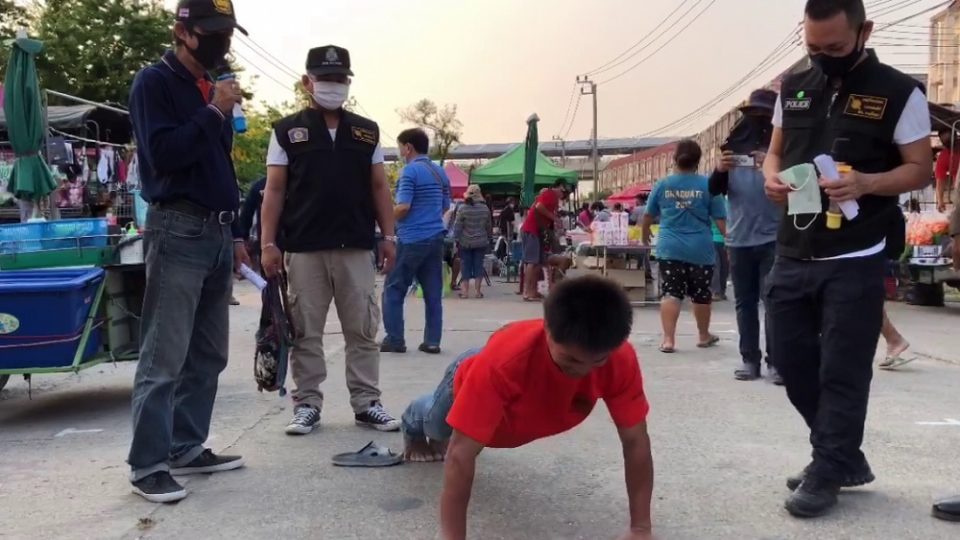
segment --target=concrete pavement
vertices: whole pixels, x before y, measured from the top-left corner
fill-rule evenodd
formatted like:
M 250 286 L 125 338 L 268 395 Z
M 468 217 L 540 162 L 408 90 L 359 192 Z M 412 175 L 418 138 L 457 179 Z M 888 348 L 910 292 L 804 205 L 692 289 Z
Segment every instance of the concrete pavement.
M 416 463 L 383 470 L 342 470 L 329 465 L 333 453 L 358 449 L 371 439 L 399 450 L 400 436 L 355 428 L 343 379 L 342 341 L 336 319 L 331 313 L 327 346 L 332 353 L 322 430 L 298 439 L 282 434 L 292 410 L 274 394 L 257 394 L 252 377 L 252 341 L 258 310 L 256 293 L 242 285 L 232 321 L 231 364 L 223 376 L 209 445 L 217 451 L 243 453 L 248 466 L 238 472 L 188 478 L 189 498 L 175 506 L 152 505 L 129 493 L 124 461 L 129 441 L 129 403 L 134 364 L 103 366 L 71 376 L 36 376 L 31 401 L 22 380 L 13 380 L 0 396 L 0 538 L 127 539 L 311 538 L 318 539 L 434 539 L 442 466 Z M 960 527 L 938 522 L 928 516 L 933 497 L 960 489 L 960 421 L 959 367 L 943 360 L 957 360 L 959 306 L 928 310 L 893 305 L 890 315 L 921 358 L 898 373 L 876 373 L 865 447 L 878 479 L 873 485 L 843 494 L 838 512 L 818 521 L 797 521 L 783 512 L 784 477 L 803 468 L 809 457 L 804 426 L 780 389 L 764 382 L 741 383 L 731 377 L 738 360 L 732 302 L 718 303 L 714 328 L 724 341 L 713 351 L 696 350 L 692 316 L 683 313 L 677 355 L 657 353 L 659 322 L 656 308 L 639 308 L 632 340 L 640 355 L 652 408 L 649 420 L 657 466 L 655 521 L 661 539 L 944 539 L 960 537 Z M 573 432 L 513 450 L 486 450 L 481 458 L 469 515 L 472 539 L 614 539 L 627 524 L 619 440 L 603 406 Z M 491 331 L 508 321 L 538 316 L 539 306 L 521 303 L 508 286 L 498 286 L 481 301 L 446 300 L 444 355 L 384 355 L 381 376 L 385 405 L 398 417 L 409 400 L 434 388 L 448 362 L 462 349 L 483 343 Z M 411 299 L 408 309 L 408 341 L 416 345 L 422 326 L 422 303 Z

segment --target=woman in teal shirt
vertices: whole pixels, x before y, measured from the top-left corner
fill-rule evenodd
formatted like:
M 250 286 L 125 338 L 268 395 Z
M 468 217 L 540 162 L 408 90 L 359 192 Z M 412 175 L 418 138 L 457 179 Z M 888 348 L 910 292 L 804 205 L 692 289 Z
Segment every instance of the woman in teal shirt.
M 712 296 L 711 285 L 716 257 L 711 224 L 715 222 L 721 234 L 725 235 L 725 208 L 722 200 L 710 195 L 707 178 L 696 173 L 703 153 L 695 141 L 687 139 L 679 142 L 674 157 L 675 173 L 657 182 L 649 197 L 642 230 L 644 244 L 650 244 L 650 227 L 656 217 L 661 218 L 657 242 L 657 254 L 661 285 L 661 320 L 663 328 L 663 339 L 659 350 L 665 353 L 675 352 L 675 336 L 682 300 L 688 296 L 691 300 L 699 334 L 698 348 L 713 347 L 720 340 L 709 332 Z

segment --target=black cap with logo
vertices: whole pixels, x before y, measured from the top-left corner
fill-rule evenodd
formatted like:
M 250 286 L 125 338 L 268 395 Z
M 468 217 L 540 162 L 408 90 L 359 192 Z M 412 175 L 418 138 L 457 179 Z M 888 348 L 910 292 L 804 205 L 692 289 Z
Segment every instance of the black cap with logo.
M 233 2 L 229 0 L 179 0 L 176 10 L 176 20 L 183 22 L 188 25 L 198 27 L 205 32 L 214 33 L 224 32 L 235 28 L 245 35 L 249 35 L 247 31 L 237 23 Z
M 350 55 L 348 50 L 344 48 L 332 45 L 327 45 L 314 48 L 309 51 L 306 63 L 306 69 L 308 74 L 318 76 L 334 74 L 340 74 L 349 76 L 353 76 L 351 69 Z

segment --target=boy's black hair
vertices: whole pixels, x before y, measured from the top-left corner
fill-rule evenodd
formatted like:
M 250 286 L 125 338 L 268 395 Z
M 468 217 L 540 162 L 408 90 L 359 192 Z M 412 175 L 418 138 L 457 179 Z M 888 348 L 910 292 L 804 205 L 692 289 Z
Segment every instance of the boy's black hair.
M 840 13 L 845 13 L 851 27 L 856 29 L 863 25 L 866 20 L 866 12 L 863 0 L 807 0 L 805 11 L 806 16 L 812 20 L 816 21 L 820 21 L 832 18 Z
M 397 140 L 401 145 L 410 143 L 418 154 L 424 155 L 429 153 L 429 137 L 423 129 L 419 128 L 412 128 L 403 131 L 398 135 Z
M 675 152 L 675 162 L 678 167 L 685 170 L 691 170 L 695 169 L 699 166 L 702 156 L 702 150 L 698 143 L 692 139 L 685 139 L 678 142 Z
M 546 327 L 552 339 L 558 344 L 576 346 L 592 353 L 605 353 L 613 351 L 623 344 L 630 334 L 633 321 L 633 309 L 627 296 L 622 287 L 611 280 L 597 276 L 585 276 L 561 281 L 548 296 L 544 303 L 544 316 Z

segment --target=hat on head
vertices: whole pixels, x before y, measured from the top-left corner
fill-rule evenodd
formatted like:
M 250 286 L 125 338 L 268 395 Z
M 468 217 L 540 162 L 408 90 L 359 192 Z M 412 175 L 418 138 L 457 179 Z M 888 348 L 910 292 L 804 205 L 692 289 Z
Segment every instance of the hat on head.
M 317 47 L 309 51 L 306 63 L 307 74 L 319 76 L 333 74 L 339 74 L 353 76 L 351 69 L 350 55 L 347 49 L 333 45 L 324 45 L 326 46 Z
M 465 199 L 472 199 L 478 202 L 483 202 L 483 197 L 482 192 L 480 186 L 476 184 L 470 184 L 466 190 L 465 195 Z
M 235 28 L 245 35 L 249 35 L 247 31 L 237 23 L 232 0 L 179 0 L 176 9 L 176 20 L 191 26 L 198 27 L 206 32 L 215 33 L 223 32 Z
M 777 93 L 771 90 L 765 89 L 757 89 L 752 92 L 746 104 L 739 108 L 743 112 L 750 110 L 763 110 L 771 113 L 775 110 L 775 106 L 777 98 Z

